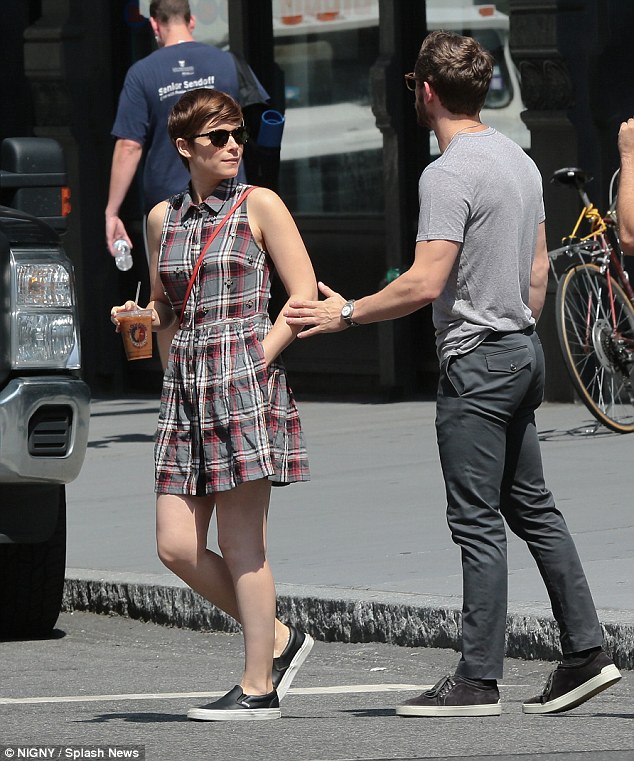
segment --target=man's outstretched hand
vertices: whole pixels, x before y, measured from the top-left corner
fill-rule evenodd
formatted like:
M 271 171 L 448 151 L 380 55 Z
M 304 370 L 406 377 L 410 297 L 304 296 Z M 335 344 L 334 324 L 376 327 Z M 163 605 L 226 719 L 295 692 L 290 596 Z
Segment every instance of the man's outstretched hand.
M 347 300 L 320 281 L 318 284 L 319 290 L 326 298 L 322 301 L 300 300 L 291 300 L 284 313 L 288 325 L 295 326 L 312 326 L 298 333 L 298 338 L 305 338 L 322 333 L 329 333 L 341 331 L 348 327 L 341 317 L 341 311 Z

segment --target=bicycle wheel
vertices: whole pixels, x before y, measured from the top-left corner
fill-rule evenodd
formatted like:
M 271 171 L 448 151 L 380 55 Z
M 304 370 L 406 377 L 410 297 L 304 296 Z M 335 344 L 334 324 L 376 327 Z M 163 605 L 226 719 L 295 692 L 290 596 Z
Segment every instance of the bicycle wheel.
M 608 280 L 595 264 L 583 264 L 568 270 L 560 280 L 557 292 L 556 313 L 558 334 L 564 360 L 574 385 L 582 400 L 597 420 L 612 430 L 623 433 L 634 432 L 634 311 L 625 291 L 612 279 Z

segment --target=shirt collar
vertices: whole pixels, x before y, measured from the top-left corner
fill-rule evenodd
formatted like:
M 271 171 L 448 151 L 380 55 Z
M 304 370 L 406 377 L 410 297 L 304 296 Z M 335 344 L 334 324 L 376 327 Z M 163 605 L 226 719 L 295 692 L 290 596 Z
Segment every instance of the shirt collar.
M 186 217 L 196 209 L 207 210 L 215 216 L 220 212 L 227 200 L 235 195 L 238 183 L 234 177 L 221 182 L 214 190 L 211 195 L 204 199 L 202 203 L 198 205 L 193 202 L 191 191 L 191 185 L 189 185 L 183 196 L 182 203 L 182 216 Z

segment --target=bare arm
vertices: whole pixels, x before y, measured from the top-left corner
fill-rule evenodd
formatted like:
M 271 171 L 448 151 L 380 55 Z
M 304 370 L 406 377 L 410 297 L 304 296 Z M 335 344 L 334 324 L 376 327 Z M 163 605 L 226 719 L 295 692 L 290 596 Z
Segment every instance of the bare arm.
M 292 300 L 308 300 L 317 298 L 317 287 L 314 271 L 301 236 L 290 213 L 280 198 L 273 192 L 265 188 L 258 188 L 249 195 L 248 210 L 249 223 L 258 244 L 269 253 L 289 298 L 287 304 Z M 288 325 L 284 316 L 285 306 L 281 311 L 262 343 L 267 364 L 271 363 L 294 339 L 302 327 Z
M 634 118 L 630 118 L 627 122 L 622 123 L 618 135 L 618 144 L 621 160 L 621 165 L 617 201 L 617 215 L 619 234 L 622 249 L 625 254 L 634 254 Z
M 153 324 L 154 329 L 158 331 L 170 329 L 175 332 L 178 318 L 165 294 L 158 270 L 158 262 L 163 223 L 168 203 L 164 201 L 156 205 L 150 212 L 147 219 L 147 241 L 149 257 L 150 292 L 150 301 L 147 307 L 155 310 L 156 320 Z
M 407 315 L 433 302 L 443 291 L 459 251 L 460 243 L 443 240 L 419 241 L 416 245 L 414 262 L 409 270 L 378 292 L 355 301 L 353 320 L 360 324 L 364 324 L 393 319 Z M 325 301 L 305 301 L 291 300 L 285 313 L 289 325 L 312 326 L 300 334 L 300 338 L 322 333 L 342 331 L 347 327 L 340 314 L 346 299 L 320 282 L 319 289 L 326 297 Z
M 542 311 L 544 305 L 548 280 L 549 264 L 545 232 L 545 223 L 540 223 L 538 230 L 538 237 L 535 254 L 531 271 L 530 284 L 529 305 L 533 318 L 537 321 Z
M 142 155 L 142 146 L 133 140 L 118 139 L 115 144 L 112 162 L 108 201 L 105 212 L 106 236 L 106 241 L 111 254 L 114 255 L 112 245 L 117 238 L 122 238 L 131 243 L 124 225 L 119 216 L 119 212 L 134 177 Z

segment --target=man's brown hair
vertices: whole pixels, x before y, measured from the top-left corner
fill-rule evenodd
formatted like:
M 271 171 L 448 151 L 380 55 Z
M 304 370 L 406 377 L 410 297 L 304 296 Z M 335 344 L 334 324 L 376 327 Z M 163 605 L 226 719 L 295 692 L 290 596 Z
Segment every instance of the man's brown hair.
M 414 72 L 419 83 L 427 82 L 435 91 L 444 107 L 453 114 L 475 115 L 482 109 L 489 89 L 493 71 L 494 57 L 473 38 L 441 30 L 437 30 L 429 34 L 423 41 L 416 63 Z
M 178 137 L 189 141 L 195 135 L 205 130 L 207 124 L 211 121 L 221 123 L 232 123 L 241 124 L 243 120 L 241 107 L 230 95 L 214 89 L 198 88 L 184 94 L 173 107 L 168 118 L 167 128 L 169 136 L 174 144 Z M 188 160 L 181 155 L 184 164 L 188 169 Z
M 162 24 L 168 24 L 174 19 L 183 19 L 187 25 L 191 20 L 191 12 L 189 0 L 151 0 L 149 11 L 150 17 Z

